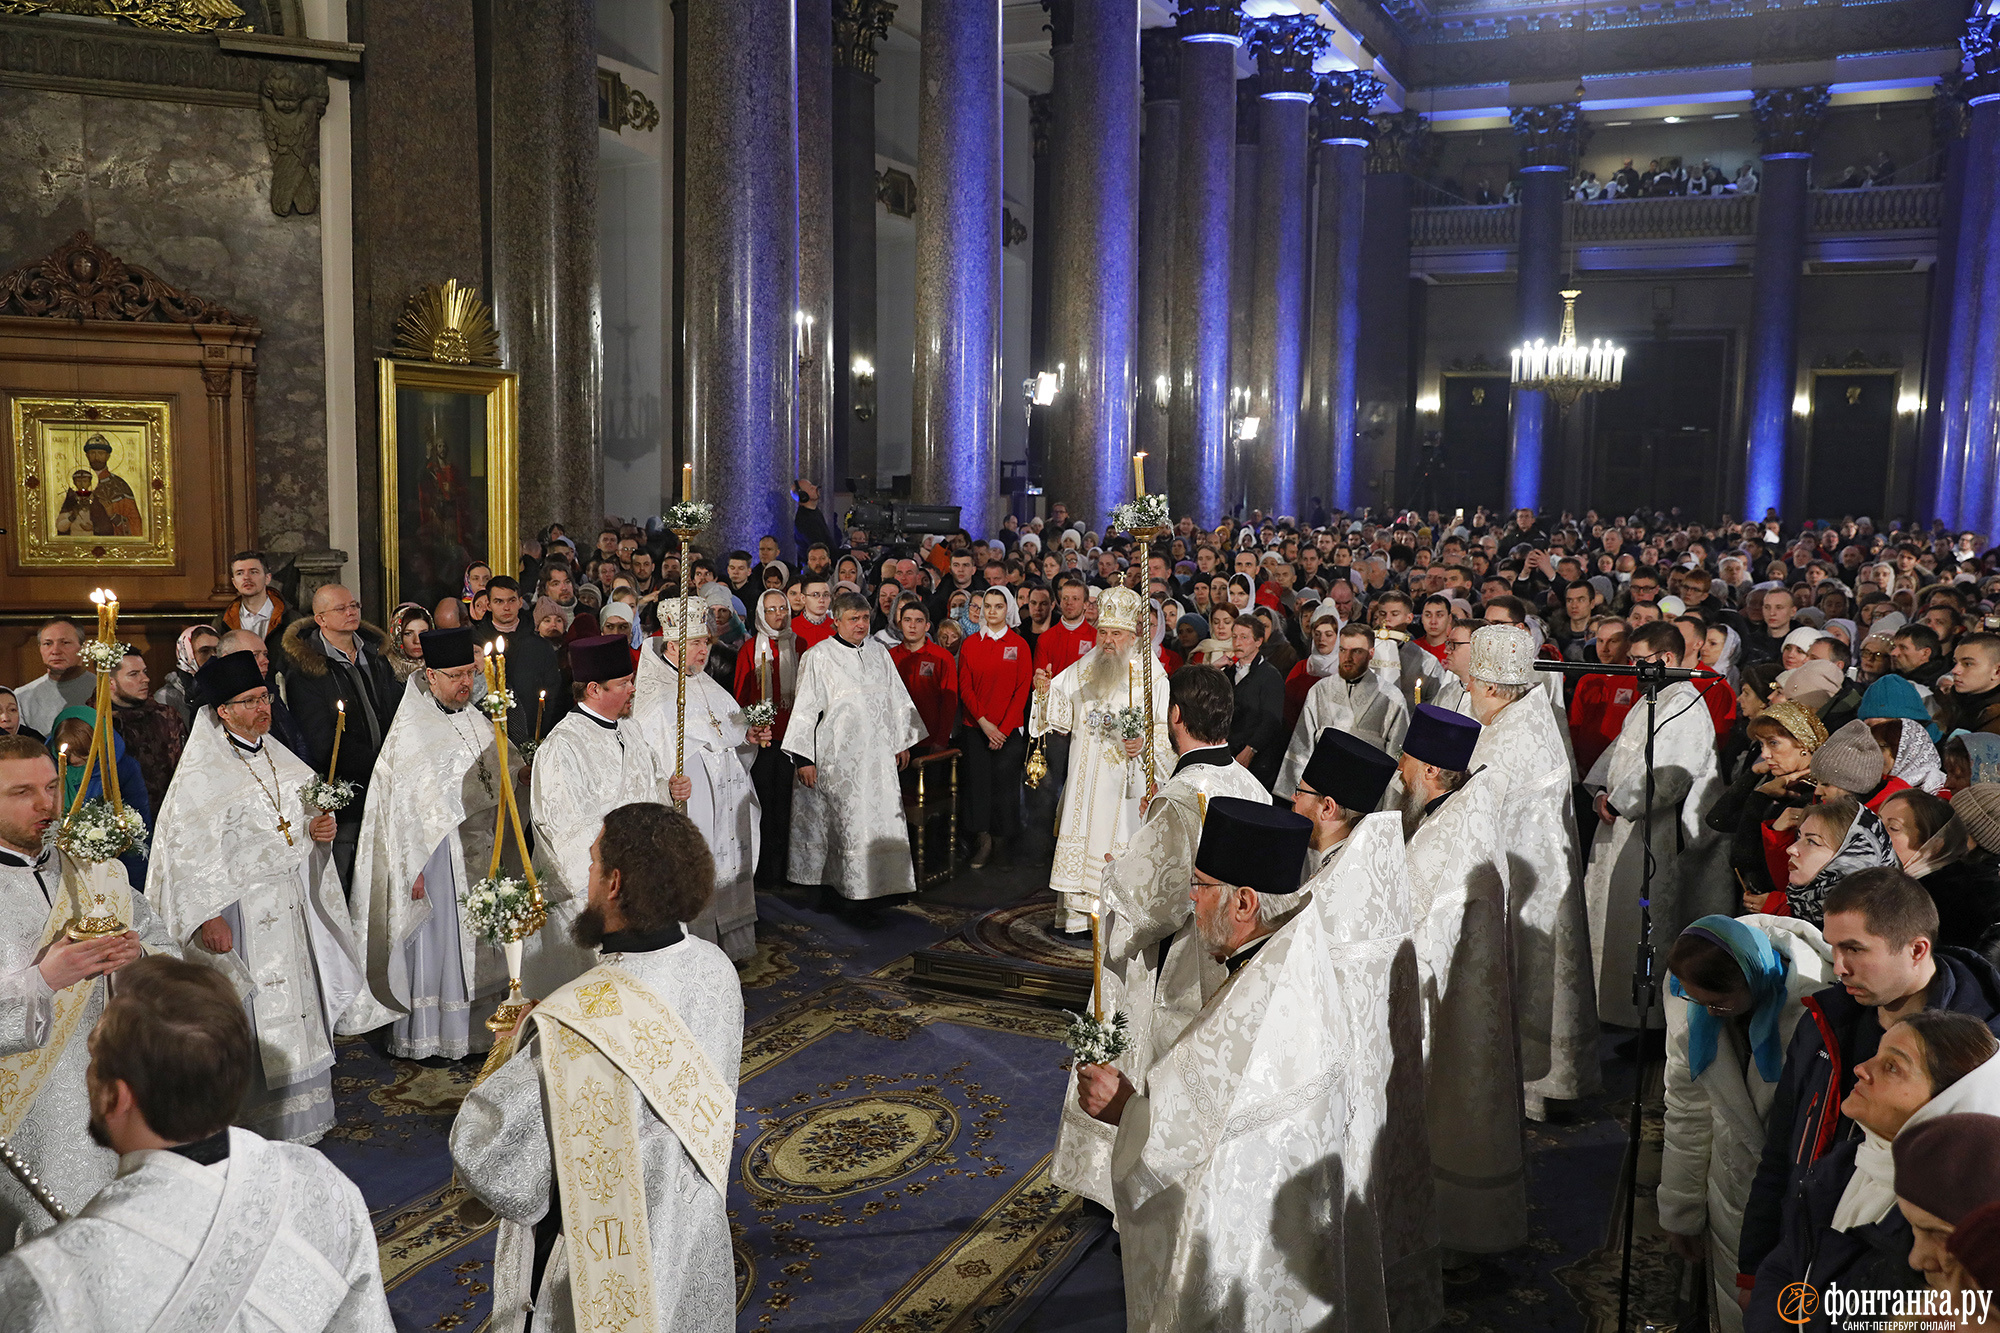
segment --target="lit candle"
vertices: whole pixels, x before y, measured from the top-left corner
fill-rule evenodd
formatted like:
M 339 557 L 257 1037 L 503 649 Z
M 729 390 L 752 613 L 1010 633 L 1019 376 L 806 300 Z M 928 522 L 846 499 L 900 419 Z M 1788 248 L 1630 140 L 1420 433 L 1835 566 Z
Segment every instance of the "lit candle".
M 760 696 L 763 701 L 770 702 L 772 698 L 771 689 L 771 674 L 772 660 L 768 656 L 758 660 L 758 668 L 760 683 Z
M 336 730 L 328 772 L 328 781 L 333 782 L 343 734 L 345 721 L 344 700 L 337 700 L 337 715 Z
M 1144 461 L 1147 456 L 1146 451 L 1141 451 L 1134 454 L 1133 459 L 1135 486 L 1135 495 L 1142 496 L 1146 494 L 1146 490 L 1144 474 Z
M 104 602 L 104 594 L 102 589 L 93 589 L 88 596 L 96 609 L 97 621 L 97 637 L 101 641 L 107 638 L 107 631 L 106 608 Z
M 684 463 L 682 470 L 682 502 L 690 501 L 692 497 L 693 468 L 692 463 Z
M 496 636 L 494 643 L 494 651 L 496 662 L 497 688 L 504 694 L 507 688 L 505 665 L 505 641 L 503 636 Z
M 1100 1024 L 1104 1021 L 1104 1012 L 1102 999 L 1102 956 L 1099 915 L 1093 912 L 1090 916 L 1093 957 L 1093 1015 Z
M 115 638 L 117 628 L 118 600 L 115 592 L 107 588 L 104 591 L 108 616 L 108 627 L 109 635 Z
M 543 722 L 543 714 L 545 710 L 546 698 L 546 690 L 544 689 L 538 692 L 538 707 L 534 737 L 534 743 L 538 745 Z

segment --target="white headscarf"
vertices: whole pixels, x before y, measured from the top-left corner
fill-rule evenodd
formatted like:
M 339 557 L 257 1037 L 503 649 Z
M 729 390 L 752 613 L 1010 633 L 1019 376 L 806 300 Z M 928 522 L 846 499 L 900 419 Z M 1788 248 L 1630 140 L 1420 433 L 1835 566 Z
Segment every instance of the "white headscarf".
M 1945 775 L 1941 766 L 1941 756 L 1922 725 L 1909 719 L 1899 719 L 1901 724 L 1898 748 L 1889 776 L 1902 779 L 1912 787 L 1934 794 L 1945 785 Z
M 976 623 L 978 632 L 992 638 L 1000 638 L 1009 630 L 1018 628 L 1021 622 L 1016 599 L 1011 588 L 1004 586 L 990 586 L 979 594 L 982 598 L 989 593 L 998 593 L 1005 598 L 1007 606 L 1005 626 L 1001 631 L 995 632 L 986 625 L 983 613 L 979 616 Z
M 1895 1171 L 1891 1139 L 1885 1139 L 1863 1126 L 1864 1141 L 1857 1151 L 1853 1172 L 1837 1206 L 1831 1226 L 1840 1232 L 1882 1220 L 1896 1206 Z M 1991 1057 L 1916 1110 L 1898 1133 L 1913 1126 L 1948 1114 L 1969 1113 L 2000 1115 L 2000 1057 Z
M 756 634 L 753 664 L 753 679 L 762 669 L 762 662 L 776 660 L 778 698 L 783 702 L 795 697 L 798 660 L 797 641 L 790 627 L 789 601 L 783 589 L 767 589 L 758 599 L 754 618 Z M 778 597 L 783 614 L 783 629 L 770 628 L 763 613 L 766 599 Z

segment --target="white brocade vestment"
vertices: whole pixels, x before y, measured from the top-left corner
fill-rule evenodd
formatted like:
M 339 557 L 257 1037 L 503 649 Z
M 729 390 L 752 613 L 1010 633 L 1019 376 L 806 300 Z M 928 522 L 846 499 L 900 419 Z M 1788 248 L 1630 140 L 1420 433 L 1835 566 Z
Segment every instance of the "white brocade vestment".
M 1130 1050 L 1116 1062 L 1142 1091 L 1150 1064 L 1170 1047 L 1224 980 L 1226 970 L 1209 955 L 1194 927 L 1189 889 L 1208 799 L 1224 795 L 1268 804 L 1269 795 L 1223 744 L 1189 752 L 1159 788 L 1128 850 L 1103 873 L 1103 1012 L 1127 1015 Z M 1074 1072 L 1065 1089 L 1051 1174 L 1054 1183 L 1108 1207 L 1114 1206 L 1110 1162 L 1115 1130 L 1084 1114 L 1077 1102 Z
M 833 886 L 845 899 L 862 900 L 916 891 L 896 757 L 926 737 L 926 728 L 885 647 L 871 637 L 857 649 L 835 636 L 809 649 L 800 660 L 796 701 L 782 742 L 784 751 L 817 770 L 813 789 L 794 778 L 789 877 L 796 884 Z
M 1088 928 L 1088 916 L 1095 910 L 1108 853 L 1114 861 L 1123 855 L 1138 830 L 1146 780 L 1143 758 L 1126 759 L 1118 717 L 1119 709 L 1144 706 L 1143 686 L 1134 670 L 1112 671 L 1092 682 L 1098 663 L 1108 661 L 1108 650 L 1099 645 L 1056 676 L 1043 697 L 1030 703 L 1030 738 L 1050 732 L 1072 735 L 1050 882 L 1062 907 L 1061 927 L 1072 932 Z M 1168 681 L 1157 656 L 1151 656 L 1155 781 L 1171 773 L 1175 762 L 1167 726 Z
M 393 1326 L 383 1287 L 374 1232 L 361 1192 L 318 1152 L 232 1129 L 227 1158 L 205 1166 L 171 1150 L 144 1150 L 118 1160 L 118 1176 L 59 1230 L 0 1260 L 0 1326 L 12 1333 L 82 1333 L 89 1329 L 181 1333 L 391 1333 Z
M 118 1155 L 95 1144 L 88 1135 L 89 1107 L 85 1073 L 89 1063 L 88 1038 L 108 999 L 105 979 L 77 982 L 89 995 L 62 1049 L 10 1142 L 63 1204 L 73 1211 L 114 1176 Z M 0 1059 L 46 1047 L 52 1039 L 58 993 L 50 990 L 35 963 L 56 914 L 66 921 L 62 851 L 50 849 L 37 874 L 35 868 L 0 865 Z M 52 1226 L 52 1219 L 9 1174 L 0 1173 L 0 1252 Z M 141 894 L 132 894 L 128 924 L 139 933 L 145 952 L 179 956 L 180 951 Z M 0 1068 L 0 1103 L 26 1094 Z
M 196 713 L 182 758 L 156 818 L 150 850 L 146 897 L 188 959 L 215 967 L 231 980 L 244 1002 L 262 1058 L 262 1081 L 246 1104 L 240 1123 L 272 1138 L 313 1143 L 332 1124 L 332 1036 L 370 1031 L 394 1017 L 373 999 L 329 845 L 311 841 L 306 828 L 314 814 L 300 792 L 313 773 L 275 738 L 267 735 L 254 755 L 236 746 L 210 707 Z M 197 937 L 204 922 L 219 917 L 229 925 L 233 948 L 222 954 L 211 953 Z
M 458 1057 L 490 1048 L 492 1037 L 483 1024 L 508 980 L 500 948 L 476 940 L 459 910 L 459 895 L 489 872 L 500 799 L 500 764 L 492 719 L 472 705 L 447 713 L 431 695 L 421 670 L 412 673 L 373 770 L 352 876 L 356 935 L 366 944 L 369 980 L 379 999 L 400 1012 L 389 1038 L 391 1053 L 405 1058 Z M 412 897 L 418 875 L 425 877 L 424 898 Z M 518 875 L 517 857 L 507 859 Z
M 600 833 L 604 816 L 617 807 L 636 802 L 671 804 L 666 777 L 651 746 L 627 722 L 608 723 L 579 708 L 565 714 L 545 736 L 532 761 L 530 779 L 535 840 L 534 863 L 549 913 L 543 929 L 525 942 L 522 970 L 523 994 L 532 997 L 544 996 L 594 966 L 594 953 L 573 944 L 568 929 L 587 903 L 591 848 Z
M 685 812 L 701 831 L 716 865 L 712 902 L 689 927 L 694 934 L 721 946 L 734 961 L 754 955 L 756 908 L 753 876 L 760 850 L 761 808 L 749 771 L 760 747 L 750 743 L 741 705 L 706 672 L 696 672 L 687 682 L 685 768 L 691 789 Z M 661 770 L 671 776 L 675 764 L 678 672 L 660 655 L 661 639 L 652 639 L 642 648 L 630 725 L 652 746 Z
M 1368 670 L 1358 681 L 1348 682 L 1336 673 L 1318 680 L 1307 694 L 1273 790 L 1283 799 L 1292 797 L 1322 731 L 1330 727 L 1345 731 L 1392 756 L 1398 756 L 1409 724 L 1409 709 L 1401 694 L 1383 686 L 1377 673 Z
M 1582 891 L 1572 790 L 1573 763 L 1545 690 L 1536 687 L 1505 707 L 1480 733 L 1468 769 L 1492 768 L 1505 777 L 1508 791 L 1501 840 L 1507 851 L 1507 879 L 1522 1076 L 1534 1115 L 1542 1098 L 1572 1099 L 1594 1093 L 1601 1085 L 1597 1020 L 1587 917 Z
M 1730 914 L 1726 885 L 1719 899 L 1700 878 L 1712 862 L 1704 853 L 1715 836 L 1700 818 L 1722 787 L 1712 717 L 1692 682 L 1676 681 L 1659 693 L 1654 741 L 1651 910 L 1655 977 L 1665 976 L 1665 954 L 1688 923 L 1711 910 Z M 1643 699 L 1627 713 L 1616 741 L 1600 756 L 1583 785 L 1606 794 L 1618 817 L 1608 826 L 1597 820 L 1585 882 L 1600 1020 L 1634 1028 L 1640 1019 L 1630 993 L 1639 936 L 1639 900 L 1643 881 L 1642 816 L 1646 808 L 1646 706 Z M 1655 1004 L 1649 1014 L 1649 1026 L 1664 1027 L 1663 1011 Z
M 468 1094 L 451 1131 L 451 1151 L 461 1180 L 504 1221 L 496 1244 L 492 1333 L 576 1333 L 568 1263 L 560 1247 L 547 1264 L 540 1293 L 530 1293 L 534 1226 L 550 1207 L 556 1172 L 544 1103 L 539 1034 L 526 1041 L 511 1060 Z M 654 1283 L 654 1309 L 666 1330 L 723 1333 L 736 1325 L 736 1284 L 725 1202 L 670 1126 L 658 1117 L 630 1081 L 621 1079 L 619 1094 L 638 1101 L 639 1146 Z M 734 967 L 717 947 L 699 938 L 686 938 L 658 951 L 603 955 L 659 997 L 685 1024 L 733 1092 L 740 1066 L 743 1027 L 741 989 Z M 533 1295 L 532 1323 L 525 1323 L 523 1304 Z

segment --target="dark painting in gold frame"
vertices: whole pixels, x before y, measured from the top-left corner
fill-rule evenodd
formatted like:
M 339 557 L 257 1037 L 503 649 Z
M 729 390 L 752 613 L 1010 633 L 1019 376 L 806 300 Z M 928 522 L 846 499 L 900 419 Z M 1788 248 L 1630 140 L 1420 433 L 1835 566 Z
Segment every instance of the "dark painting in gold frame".
M 381 553 L 386 604 L 393 606 L 406 601 L 433 607 L 442 597 L 459 595 L 466 564 L 484 560 L 497 573 L 512 573 L 518 556 L 517 377 L 512 371 L 490 367 L 414 361 L 379 357 L 382 522 Z

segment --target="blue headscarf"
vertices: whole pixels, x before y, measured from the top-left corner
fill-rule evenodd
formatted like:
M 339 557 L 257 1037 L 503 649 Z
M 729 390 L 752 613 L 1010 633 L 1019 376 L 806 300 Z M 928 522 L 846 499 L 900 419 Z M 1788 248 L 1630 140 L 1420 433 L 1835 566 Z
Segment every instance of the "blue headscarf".
M 1785 1051 L 1779 1026 L 1787 995 L 1787 962 L 1762 931 L 1726 915 L 1709 915 L 1698 919 L 1682 933 L 1702 938 L 1729 952 L 1750 985 L 1752 1004 L 1749 1032 L 1755 1065 L 1764 1081 L 1774 1084 L 1780 1079 Z M 1688 1052 L 1691 1077 L 1699 1077 L 1716 1057 L 1722 1025 L 1728 1020 L 1712 1016 L 1705 1007 L 1689 1000 L 1689 1031 Z M 1669 993 L 1683 999 L 1689 999 L 1678 978 L 1669 974 Z
M 1976 784 L 2000 781 L 2000 737 L 1992 734 L 1960 731 L 1953 734 L 1963 745 L 1967 753 L 1971 774 L 1970 783 Z
M 1909 681 L 1899 676 L 1885 675 L 1871 684 L 1864 693 L 1857 716 L 1862 719 L 1896 718 L 1913 720 L 1923 725 L 1934 743 L 1940 738 L 1940 731 L 1933 721 L 1916 687 Z

